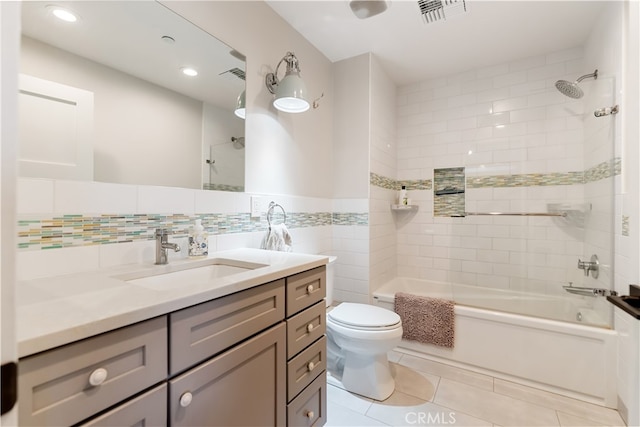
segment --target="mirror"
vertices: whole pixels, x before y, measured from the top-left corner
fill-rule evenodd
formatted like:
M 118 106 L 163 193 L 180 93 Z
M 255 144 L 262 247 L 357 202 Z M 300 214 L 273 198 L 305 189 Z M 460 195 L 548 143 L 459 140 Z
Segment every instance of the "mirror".
M 67 1 L 54 3 L 78 15 L 77 22 L 65 22 L 54 17 L 55 8 L 51 2 L 22 2 L 22 44 L 21 51 L 19 176 L 90 180 L 122 184 L 153 185 L 233 191 L 244 191 L 244 120 L 234 114 L 239 97 L 245 90 L 245 60 L 241 54 L 155 1 Z M 191 77 L 182 73 L 185 68 L 194 68 L 198 74 Z

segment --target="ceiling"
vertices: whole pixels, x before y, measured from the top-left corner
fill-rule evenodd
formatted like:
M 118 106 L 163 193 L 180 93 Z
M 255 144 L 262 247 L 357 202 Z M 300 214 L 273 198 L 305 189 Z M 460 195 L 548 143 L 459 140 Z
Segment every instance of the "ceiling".
M 446 20 L 427 24 L 423 20 L 416 0 L 392 0 L 389 8 L 381 14 L 361 20 L 352 13 L 347 0 L 265 0 L 269 6 L 333 62 L 370 52 L 376 55 L 392 80 L 399 86 L 528 57 L 557 51 L 582 45 L 586 40 L 606 1 L 582 1 L 504 0 L 500 1 L 466 0 L 466 12 L 451 16 Z
M 235 68 L 245 71 L 245 61 L 234 54 L 233 49 L 157 2 L 147 1 L 75 1 L 59 0 L 54 2 L 46 1 L 22 1 L 22 33 L 27 36 L 115 69 L 197 99 L 228 109 L 235 107 L 237 97 L 245 88 L 244 80 L 227 71 Z M 65 7 L 80 16 L 78 22 L 71 24 L 54 19 L 51 12 L 51 4 Z M 197 68 L 200 74 L 195 78 L 188 78 L 180 73 L 180 68 L 187 66 Z M 170 36 L 174 42 L 163 41 L 163 36 Z

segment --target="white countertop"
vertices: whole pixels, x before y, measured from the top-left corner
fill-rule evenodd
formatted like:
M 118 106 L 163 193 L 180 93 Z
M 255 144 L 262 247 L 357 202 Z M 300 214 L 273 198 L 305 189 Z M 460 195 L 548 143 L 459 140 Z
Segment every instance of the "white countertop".
M 17 332 L 19 357 L 24 357 L 42 351 L 207 301 L 307 270 L 327 264 L 328 256 L 311 255 L 250 249 L 237 249 L 212 253 L 205 261 L 188 259 L 171 262 L 165 266 L 147 265 L 131 265 L 95 271 L 19 282 L 17 286 Z M 155 289 L 130 283 L 125 280 L 145 276 L 172 272 L 207 262 L 215 258 L 260 264 L 265 266 L 220 278 L 191 282 L 178 286 L 166 286 Z

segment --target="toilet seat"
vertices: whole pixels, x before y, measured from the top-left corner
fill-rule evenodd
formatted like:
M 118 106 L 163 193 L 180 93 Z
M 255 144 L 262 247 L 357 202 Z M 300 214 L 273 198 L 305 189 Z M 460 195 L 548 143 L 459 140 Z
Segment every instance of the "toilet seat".
M 351 329 L 369 331 L 376 331 L 396 329 L 401 326 L 401 320 L 398 314 L 389 310 L 378 307 L 372 305 L 355 303 L 342 303 L 328 313 L 328 319 L 338 325 Z

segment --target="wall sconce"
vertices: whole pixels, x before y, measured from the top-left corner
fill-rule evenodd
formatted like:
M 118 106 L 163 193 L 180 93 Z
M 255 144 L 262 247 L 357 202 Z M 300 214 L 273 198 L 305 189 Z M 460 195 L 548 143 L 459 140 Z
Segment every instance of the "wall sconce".
M 268 89 L 275 97 L 273 103 L 274 107 L 283 112 L 296 113 L 307 111 L 311 105 L 306 99 L 306 85 L 299 75 L 300 71 L 297 59 L 293 53 L 288 52 L 277 65 L 275 72 L 266 74 L 265 82 Z M 285 61 L 287 66 L 284 78 L 280 81 L 277 76 L 278 70 L 280 66 Z
M 234 109 L 234 114 L 238 117 L 242 119 L 245 119 L 246 113 L 246 108 L 245 110 L 246 102 L 246 92 L 244 89 L 243 92 L 238 96 L 235 111 Z

